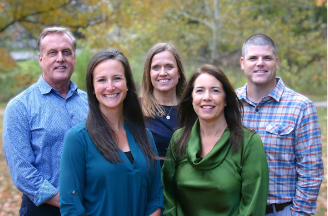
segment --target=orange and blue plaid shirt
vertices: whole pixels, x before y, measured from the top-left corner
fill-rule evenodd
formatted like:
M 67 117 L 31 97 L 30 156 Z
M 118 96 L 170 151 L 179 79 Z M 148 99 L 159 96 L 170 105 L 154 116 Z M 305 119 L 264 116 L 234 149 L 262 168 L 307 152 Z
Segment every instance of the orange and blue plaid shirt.
M 269 169 L 269 190 L 267 204 L 277 204 L 293 201 L 292 211 L 298 215 L 307 215 L 315 213 L 317 198 L 324 173 L 323 163 L 321 158 L 322 148 L 321 134 L 316 110 L 312 102 L 304 96 L 286 87 L 280 78 L 276 78 L 277 85 L 269 95 L 263 98 L 259 103 L 255 103 L 249 100 L 246 92 L 247 84 L 236 90 L 237 95 L 244 105 L 244 112 L 243 123 L 246 127 L 256 131 L 261 137 L 267 157 Z

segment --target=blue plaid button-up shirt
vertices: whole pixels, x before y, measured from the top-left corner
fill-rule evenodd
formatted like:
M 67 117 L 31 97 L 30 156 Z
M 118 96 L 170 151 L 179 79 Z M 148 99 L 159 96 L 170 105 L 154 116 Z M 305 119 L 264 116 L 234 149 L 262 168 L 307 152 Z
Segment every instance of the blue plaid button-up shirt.
M 277 204 L 293 201 L 292 211 L 298 215 L 307 215 L 315 213 L 316 201 L 318 195 L 324 172 L 323 163 L 321 158 L 322 150 L 321 134 L 316 110 L 312 102 L 302 95 L 286 87 L 280 78 L 276 78 L 277 85 L 269 95 L 263 98 L 258 104 L 254 103 L 248 99 L 246 91 L 247 85 L 236 90 L 237 95 L 244 105 L 244 115 L 243 122 L 245 126 L 256 131 L 261 137 L 267 157 L 269 169 L 269 190 L 267 204 Z
M 65 99 L 61 97 L 59 93 L 48 84 L 45 81 L 41 75 L 38 82 L 33 85 L 10 101 L 6 108 L 3 123 L 3 142 L 6 160 L 9 166 L 13 182 L 19 190 L 30 198 L 37 206 L 45 202 L 57 194 L 59 187 L 59 169 L 61 156 L 65 135 L 68 130 L 86 118 L 88 109 L 88 103 L 86 93 L 78 89 L 74 83 L 70 81 L 70 89 Z

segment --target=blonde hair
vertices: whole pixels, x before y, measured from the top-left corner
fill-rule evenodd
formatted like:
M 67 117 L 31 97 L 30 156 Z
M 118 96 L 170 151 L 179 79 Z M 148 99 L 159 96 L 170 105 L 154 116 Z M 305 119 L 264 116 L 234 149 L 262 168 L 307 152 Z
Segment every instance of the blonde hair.
M 144 70 L 142 82 L 141 99 L 143 116 L 154 119 L 157 114 L 161 116 L 165 116 L 165 111 L 162 107 L 156 100 L 153 94 L 153 86 L 151 82 L 150 72 L 152 60 L 155 55 L 161 52 L 168 51 L 173 55 L 176 61 L 178 67 L 178 71 L 180 76 L 178 83 L 176 87 L 176 95 L 178 99 L 179 99 L 186 84 L 186 79 L 181 59 L 176 48 L 172 45 L 168 43 L 157 43 L 148 51 L 145 62 L 144 66 Z

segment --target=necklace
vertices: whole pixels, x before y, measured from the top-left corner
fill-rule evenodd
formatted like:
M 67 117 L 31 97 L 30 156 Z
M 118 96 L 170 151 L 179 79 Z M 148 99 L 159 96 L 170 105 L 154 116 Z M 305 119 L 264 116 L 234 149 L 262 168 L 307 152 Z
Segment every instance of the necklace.
M 167 118 L 169 120 L 170 119 L 170 115 L 169 115 L 173 107 L 172 105 L 169 111 L 166 116 L 166 120 Z

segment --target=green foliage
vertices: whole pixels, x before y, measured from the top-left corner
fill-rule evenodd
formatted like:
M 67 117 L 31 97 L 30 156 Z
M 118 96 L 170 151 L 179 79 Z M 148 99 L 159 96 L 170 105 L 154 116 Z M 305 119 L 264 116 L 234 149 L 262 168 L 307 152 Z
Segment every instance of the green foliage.
M 89 62 L 92 57 L 94 53 L 94 52 L 84 49 L 77 55 L 76 60 L 76 62 L 75 69 L 72 75 L 71 80 L 76 83 L 79 88 L 86 91 L 86 75 L 87 69 Z
M 0 84 L 1 88 L 0 95 L 0 103 L 5 103 L 11 98 L 18 93 L 12 89 L 14 89 L 14 80 L 13 76 L 12 76 L 8 74 L 1 74 L 0 77 Z
M 19 90 L 24 89 L 29 86 L 33 83 L 36 82 L 42 73 L 42 70 L 39 64 L 39 60 L 28 60 L 30 61 L 26 61 L 18 62 L 18 66 L 14 69 L 13 75 L 16 81 L 15 80 L 14 90 Z
M 16 62 L 14 61 L 13 60 L 7 51 L 7 50 L 1 47 L 0 48 L 0 73 L 6 73 L 10 71 L 10 70 L 16 66 Z
M 0 97 L 0 102 L 5 102 L 17 94 L 21 92 L 25 89 L 32 84 L 37 81 L 42 72 L 38 62 L 38 60 L 30 60 L 32 61 L 28 61 L 18 62 L 16 67 L 12 68 L 13 69 L 9 72 L 0 74 L 0 84 L 1 88 Z
M 141 93 L 141 89 L 143 73 L 144 65 L 143 63 L 145 62 L 145 56 L 143 55 L 136 55 L 128 58 L 129 63 L 132 71 L 133 77 L 137 90 L 139 94 Z
M 12 69 L 12 71 L 8 73 L 0 73 L 0 84 L 1 88 L 0 95 L 0 102 L 6 102 L 13 97 L 27 88 L 38 80 L 42 73 L 42 70 L 39 64 L 38 60 L 29 60 L 27 61 L 18 62 L 16 67 Z M 85 80 L 87 67 L 90 60 L 93 55 L 93 52 L 86 50 L 82 50 L 80 54 L 77 57 L 77 61 L 74 72 L 71 78 L 78 86 L 81 90 L 86 90 L 86 82 Z
M 297 71 L 297 68 L 291 68 L 288 65 L 287 59 L 282 61 L 280 61 L 280 68 L 289 68 L 291 69 L 288 70 L 292 72 L 286 72 L 286 70 L 277 70 L 277 76 L 281 77 L 286 85 L 296 91 L 300 92 L 304 94 L 321 95 L 327 95 L 327 69 L 324 63 L 326 63 L 323 59 L 322 62 L 316 62 L 301 70 L 301 74 L 299 77 L 295 71 Z
M 0 45 L 5 41 L 10 41 L 11 35 L 15 36 L 20 35 L 27 30 L 30 34 L 25 35 L 36 38 L 44 25 L 63 25 L 71 27 L 80 38 L 79 46 L 87 50 L 102 50 L 110 48 L 116 48 L 123 52 L 128 58 L 132 67 L 137 85 L 141 85 L 144 57 L 145 53 L 157 42 L 169 42 L 176 46 L 184 62 L 188 77 L 200 64 L 209 63 L 217 65 L 227 74 L 235 88 L 243 85 L 245 80 L 239 65 L 239 58 L 242 44 L 246 38 L 256 33 L 268 34 L 276 42 L 280 65 L 278 74 L 289 87 L 302 92 L 319 93 L 326 94 L 327 52 L 327 2 L 320 1 L 296 0 L 251 0 L 247 1 L 227 0 L 190 0 L 186 1 L 164 0 L 160 1 L 146 0 L 102 0 L 79 0 L 75 1 L 63 0 L 56 1 L 12 0 L 4 0 L 0 5 L 0 36 L 6 40 L 1 40 Z M 84 78 L 86 67 L 92 54 L 83 53 L 77 60 L 76 70 L 72 78 L 83 90 L 85 86 Z M 9 31 L 3 32 L 1 29 L 6 29 L 11 23 L 18 23 L 26 30 Z

